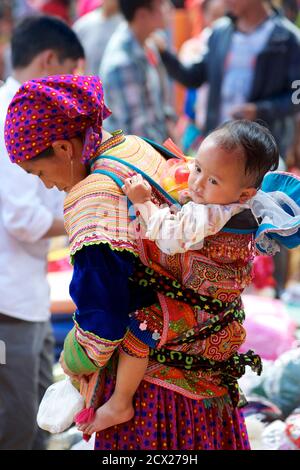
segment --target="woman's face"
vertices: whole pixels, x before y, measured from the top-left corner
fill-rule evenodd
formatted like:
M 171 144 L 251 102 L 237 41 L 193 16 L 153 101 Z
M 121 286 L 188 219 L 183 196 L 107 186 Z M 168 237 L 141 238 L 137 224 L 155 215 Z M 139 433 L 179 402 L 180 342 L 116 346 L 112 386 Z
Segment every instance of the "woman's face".
M 39 177 L 47 188 L 50 189 L 54 187 L 61 191 L 69 192 L 71 188 L 87 176 L 88 172 L 86 167 L 80 160 L 82 152 L 82 141 L 78 138 L 74 138 L 69 140 L 63 140 L 57 141 L 52 144 L 53 151 L 53 155 L 37 158 L 19 163 L 19 166 L 24 169 L 27 173 L 35 175 Z

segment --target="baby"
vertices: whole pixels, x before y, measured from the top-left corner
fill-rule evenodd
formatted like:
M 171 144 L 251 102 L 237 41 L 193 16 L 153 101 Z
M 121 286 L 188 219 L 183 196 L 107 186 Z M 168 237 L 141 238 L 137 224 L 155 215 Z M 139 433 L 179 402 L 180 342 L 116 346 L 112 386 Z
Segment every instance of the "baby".
M 155 241 L 160 250 L 170 255 L 201 248 L 205 238 L 220 231 L 232 216 L 249 207 L 247 203 L 255 195 L 262 182 L 264 176 L 268 171 L 276 169 L 278 165 L 279 155 L 275 141 L 268 129 L 254 122 L 242 120 L 226 123 L 210 134 L 202 143 L 192 165 L 188 181 L 188 195 L 190 200 L 175 215 L 169 207 L 160 208 L 151 202 L 151 185 L 139 175 L 126 179 L 122 189 L 133 204 L 138 218 L 145 226 L 146 237 Z M 78 427 L 79 429 L 89 434 L 130 419 L 133 415 L 132 399 L 135 392 L 144 376 L 149 358 L 136 358 L 121 353 L 118 367 L 116 385 L 113 395 L 106 403 L 97 410 L 95 419 L 92 424 Z M 114 401 L 123 412 L 116 415 Z
M 279 157 L 278 150 L 274 139 L 269 130 L 257 123 L 245 120 L 227 122 L 214 131 L 203 141 L 191 166 L 187 191 L 181 192 L 190 199 L 176 214 L 170 207 L 159 208 L 151 202 L 151 187 L 140 175 L 136 175 L 126 180 L 123 190 L 133 204 L 140 219 L 144 224 L 147 238 L 154 240 L 162 252 L 171 255 L 201 248 L 206 237 L 215 234 L 221 230 L 231 217 L 249 207 L 248 203 L 255 195 L 261 184 L 264 176 L 268 171 L 276 169 Z

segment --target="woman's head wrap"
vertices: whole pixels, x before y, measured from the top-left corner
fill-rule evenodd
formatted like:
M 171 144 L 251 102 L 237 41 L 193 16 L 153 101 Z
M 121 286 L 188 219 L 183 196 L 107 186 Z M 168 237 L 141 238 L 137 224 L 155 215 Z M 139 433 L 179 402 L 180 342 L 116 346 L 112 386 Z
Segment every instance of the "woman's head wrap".
M 17 92 L 9 106 L 5 126 L 5 141 L 8 153 L 12 162 L 17 163 L 33 158 L 43 151 L 50 147 L 53 142 L 60 139 L 70 139 L 77 136 L 85 136 L 82 161 L 85 162 L 94 157 L 102 139 L 102 122 L 112 113 L 104 104 L 103 86 L 99 77 L 91 76 L 57 75 L 32 80 L 24 83 Z

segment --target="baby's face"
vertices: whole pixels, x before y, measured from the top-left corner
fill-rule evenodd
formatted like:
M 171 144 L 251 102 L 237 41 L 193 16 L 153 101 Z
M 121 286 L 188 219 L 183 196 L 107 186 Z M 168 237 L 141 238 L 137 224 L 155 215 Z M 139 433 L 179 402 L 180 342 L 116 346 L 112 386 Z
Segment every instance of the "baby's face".
M 218 204 L 222 205 L 239 202 L 245 202 L 243 199 L 243 191 L 247 189 L 243 157 L 237 155 L 237 152 L 231 152 L 219 147 L 212 136 L 208 136 L 202 143 L 191 169 L 188 185 L 191 199 L 196 203 L 205 204 Z

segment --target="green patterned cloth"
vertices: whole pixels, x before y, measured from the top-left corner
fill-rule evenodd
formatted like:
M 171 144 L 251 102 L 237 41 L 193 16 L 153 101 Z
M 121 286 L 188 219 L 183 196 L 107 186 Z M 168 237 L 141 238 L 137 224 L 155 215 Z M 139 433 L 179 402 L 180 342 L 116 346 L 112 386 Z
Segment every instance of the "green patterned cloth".
M 71 372 L 75 374 L 89 374 L 97 371 L 98 369 L 94 363 L 89 359 L 84 350 L 81 346 L 77 341 L 75 335 L 75 327 L 73 327 L 66 337 L 64 344 L 64 360 L 66 365 Z

